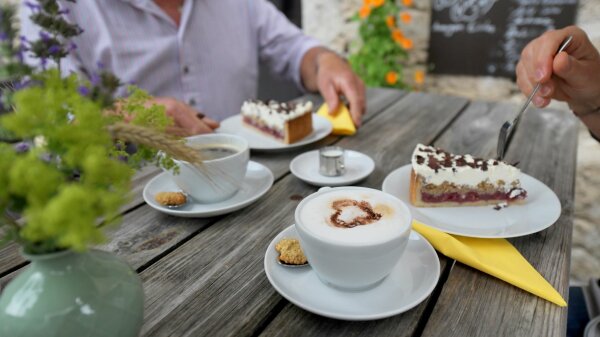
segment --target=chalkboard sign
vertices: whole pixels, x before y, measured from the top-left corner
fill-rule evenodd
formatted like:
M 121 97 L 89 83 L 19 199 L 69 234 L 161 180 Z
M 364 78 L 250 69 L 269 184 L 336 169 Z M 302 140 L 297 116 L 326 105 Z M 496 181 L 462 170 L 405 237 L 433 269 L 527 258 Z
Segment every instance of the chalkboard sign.
M 432 66 L 432 72 L 439 74 L 488 75 L 514 78 L 515 68 L 522 50 L 527 43 L 547 30 L 563 28 L 574 23 L 578 0 L 432 0 L 431 36 L 429 46 L 429 62 Z

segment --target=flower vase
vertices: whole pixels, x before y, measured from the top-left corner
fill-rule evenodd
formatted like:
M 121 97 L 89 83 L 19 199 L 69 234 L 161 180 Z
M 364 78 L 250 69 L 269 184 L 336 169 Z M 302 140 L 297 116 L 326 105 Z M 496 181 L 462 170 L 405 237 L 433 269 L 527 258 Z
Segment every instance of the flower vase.
M 46 336 L 76 337 L 83 336 L 93 337 L 138 336 L 143 320 L 143 291 L 140 279 L 134 270 L 114 255 L 103 251 L 93 250 L 82 253 L 68 251 L 36 255 L 24 255 L 32 263 L 9 283 L 0 295 L 0 336 L 23 337 Z

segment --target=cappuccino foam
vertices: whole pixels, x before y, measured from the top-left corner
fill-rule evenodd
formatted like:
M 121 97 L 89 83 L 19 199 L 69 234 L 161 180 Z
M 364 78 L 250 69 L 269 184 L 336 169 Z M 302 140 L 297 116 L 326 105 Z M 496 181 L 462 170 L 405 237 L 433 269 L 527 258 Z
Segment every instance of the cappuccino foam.
M 407 210 L 398 199 L 379 191 L 364 189 L 349 190 L 351 189 L 335 190 L 326 192 L 306 201 L 300 210 L 299 217 L 300 225 L 315 236 L 324 240 L 352 244 L 367 244 L 383 242 L 396 237 L 408 229 L 410 217 Z

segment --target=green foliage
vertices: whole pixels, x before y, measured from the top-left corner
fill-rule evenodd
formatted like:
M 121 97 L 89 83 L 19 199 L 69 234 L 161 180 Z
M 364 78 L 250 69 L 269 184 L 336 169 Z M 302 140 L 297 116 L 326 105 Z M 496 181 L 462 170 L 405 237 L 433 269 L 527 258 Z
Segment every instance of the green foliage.
M 358 14 L 353 18 L 359 21 L 359 35 L 362 41 L 362 45 L 359 50 L 349 56 L 349 60 L 354 70 L 363 80 L 367 86 L 406 88 L 407 86 L 403 80 L 403 65 L 408 56 L 407 52 L 401 45 L 403 37 L 395 24 L 401 7 L 393 1 L 382 1 L 377 5 L 369 4 L 376 1 L 365 1 L 364 7 L 361 9 L 362 15 Z M 385 80 L 389 73 L 395 73 L 396 81 Z M 394 30 L 397 37 L 393 38 Z
M 43 29 L 39 40 L 26 42 L 23 38 L 20 45 L 13 44 L 17 35 L 12 24 L 15 10 L 1 11 L 0 30 L 8 37 L 0 42 L 3 74 L 22 76 L 28 74 L 26 84 L 11 94 L 10 105 L 14 107 L 11 112 L 0 117 L 0 135 L 8 134 L 24 141 L 14 145 L 0 143 L 0 244 L 11 240 L 20 243 L 28 253 L 45 253 L 66 249 L 80 251 L 104 239 L 102 226 L 118 222 L 120 208 L 128 199 L 133 168 L 151 160 L 169 169 L 175 165 L 169 156 L 158 157 L 156 150 L 141 145 L 133 155 L 124 152 L 125 143 L 112 138 L 108 126 L 123 121 L 164 132 L 172 121 L 165 113 L 162 106 L 146 106 L 150 96 L 142 90 L 131 87 L 129 98 L 115 103 L 113 95 L 121 83 L 115 75 L 100 68 L 100 73 L 83 70 L 90 81 L 81 80 L 75 74 L 61 79 L 60 69 L 45 70 L 39 73 L 19 72 L 12 65 L 22 65 L 22 53 L 27 50 L 44 65 L 47 58 L 54 59 L 56 66 L 74 47 L 68 40 L 82 32 L 81 28 L 67 22 L 61 15 L 65 13 L 55 0 L 38 0 L 37 3 L 26 2 L 33 12 L 31 19 Z
M 99 225 L 117 222 L 120 207 L 127 201 L 130 181 L 134 170 L 118 155 L 127 155 L 114 147 L 120 143 L 115 143 L 107 129 L 110 124 L 123 120 L 124 116 L 104 113 L 101 103 L 81 94 L 79 90 L 81 85 L 75 74 L 62 79 L 57 70 L 49 70 L 34 76 L 35 85 L 18 91 L 14 96 L 16 108 L 13 113 L 0 117 L 0 125 L 23 139 L 36 139 L 37 145 L 20 154 L 15 147 L 7 144 L 0 144 L 0 203 L 0 207 L 4 212 L 3 224 L 9 226 L 7 233 L 17 239 L 24 247 L 27 252 L 36 253 L 66 249 L 83 250 L 90 244 L 101 242 L 104 237 Z M 170 122 L 161 107 L 145 108 L 145 102 L 150 96 L 138 89 L 134 89 L 130 100 L 123 102 L 123 107 L 136 114 L 130 123 L 164 130 Z M 143 147 L 138 153 L 132 155 L 132 163 L 137 164 L 156 157 L 156 151 Z M 23 215 L 24 225 L 16 225 L 11 213 Z

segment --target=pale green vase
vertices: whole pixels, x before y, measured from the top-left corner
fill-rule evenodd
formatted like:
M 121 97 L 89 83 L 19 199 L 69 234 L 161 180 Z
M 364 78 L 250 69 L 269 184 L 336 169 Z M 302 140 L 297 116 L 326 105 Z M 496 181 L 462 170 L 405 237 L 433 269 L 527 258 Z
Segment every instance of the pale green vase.
M 6 287 L 0 296 L 0 336 L 21 337 L 49 336 L 72 337 L 95 337 L 138 336 L 143 320 L 143 289 L 138 275 L 125 263 L 112 254 L 101 251 L 94 250 L 83 253 L 69 251 L 40 255 L 25 255 L 27 259 L 31 260 L 31 264 Z

